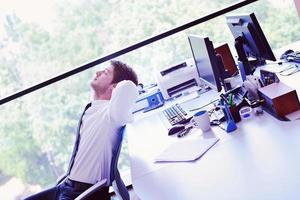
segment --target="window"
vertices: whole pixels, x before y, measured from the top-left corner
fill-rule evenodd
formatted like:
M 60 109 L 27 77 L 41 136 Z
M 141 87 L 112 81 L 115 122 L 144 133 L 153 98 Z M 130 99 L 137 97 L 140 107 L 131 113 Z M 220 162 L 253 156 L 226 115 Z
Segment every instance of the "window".
M 92 60 L 187 22 L 203 16 L 235 2 L 231 0 L 214 1 L 204 0 L 153 1 L 117 0 L 103 1 L 91 0 L 41 1 L 33 0 L 22 2 L 15 0 L 0 2 L 0 9 L 4 11 L 0 16 L 0 97 L 2 98 L 16 91 L 37 83 Z M 0 199 L 18 199 L 55 183 L 56 178 L 66 170 L 73 144 L 77 121 L 84 106 L 89 99 L 89 93 L 88 82 L 96 70 L 106 66 L 105 63 L 96 67 L 10 102 L 0 107 Z M 225 17 L 222 16 L 151 44 L 117 58 L 128 63 L 137 71 L 140 81 L 146 84 L 152 83 L 154 79 L 152 74 L 154 70 L 168 66 L 183 60 L 192 56 L 187 39 L 187 34 L 194 34 L 208 36 L 215 44 L 227 42 L 232 45 L 233 39 L 226 24 Z M 272 48 L 276 49 L 299 39 L 300 26 L 299 19 L 293 0 L 269 0 L 255 3 L 233 12 L 254 12 Z M 120 160 L 122 170 L 129 171 L 129 161 L 124 155 Z M 9 187 L 13 181 L 14 191 Z M 12 195 L 1 198 L 3 194 Z M 16 188 L 16 182 L 21 186 Z M 125 142 L 123 148 L 127 149 Z

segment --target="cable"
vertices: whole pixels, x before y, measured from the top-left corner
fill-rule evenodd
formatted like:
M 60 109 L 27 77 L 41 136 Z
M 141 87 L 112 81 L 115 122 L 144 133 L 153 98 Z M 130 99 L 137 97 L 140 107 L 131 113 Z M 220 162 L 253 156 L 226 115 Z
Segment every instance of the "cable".
M 279 72 L 280 75 L 285 76 L 289 76 L 298 72 L 299 70 L 300 72 L 300 68 L 299 65 L 295 64 L 290 64 L 292 65 L 289 65 L 284 69 Z M 289 70 L 293 70 L 290 72 L 289 71 Z M 285 73 L 285 72 L 289 72 L 289 73 Z

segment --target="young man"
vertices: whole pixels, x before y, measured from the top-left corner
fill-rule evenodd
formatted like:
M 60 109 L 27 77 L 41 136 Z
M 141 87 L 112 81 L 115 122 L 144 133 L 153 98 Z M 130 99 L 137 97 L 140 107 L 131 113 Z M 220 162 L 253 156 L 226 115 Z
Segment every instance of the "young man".
M 135 102 L 138 94 L 136 85 L 138 84 L 137 75 L 129 66 L 119 61 L 111 61 L 111 66 L 102 71 L 96 72 L 96 76 L 91 82 L 92 99 L 90 107 L 85 110 L 80 127 L 80 138 L 78 147 L 74 161 L 71 165 L 68 177 L 59 186 L 55 188 L 56 192 L 56 198 L 60 200 L 70 200 L 74 199 L 91 186 L 97 182 L 104 179 L 110 180 L 110 166 L 112 155 L 112 151 L 117 139 L 117 134 L 120 128 L 132 120 L 131 108 Z M 108 187 L 105 187 L 88 199 L 109 199 L 108 192 Z M 28 198 L 28 200 L 39 199 L 45 199 L 45 195 L 38 194 Z

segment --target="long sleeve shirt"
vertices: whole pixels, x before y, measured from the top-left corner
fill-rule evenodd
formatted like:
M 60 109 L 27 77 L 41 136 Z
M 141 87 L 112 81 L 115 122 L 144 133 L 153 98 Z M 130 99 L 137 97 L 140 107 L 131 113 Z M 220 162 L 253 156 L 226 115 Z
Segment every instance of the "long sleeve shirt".
M 112 150 L 117 141 L 117 136 L 119 129 L 127 123 L 133 120 L 131 109 L 136 100 L 138 94 L 136 86 L 130 81 L 120 81 L 117 85 L 113 92 L 110 100 L 98 100 L 92 101 L 91 107 L 87 109 L 83 117 L 80 132 L 80 141 L 74 164 L 70 173 L 69 178 L 76 181 L 93 184 L 101 180 L 105 179 L 109 180 L 110 174 L 110 167 L 112 156 Z

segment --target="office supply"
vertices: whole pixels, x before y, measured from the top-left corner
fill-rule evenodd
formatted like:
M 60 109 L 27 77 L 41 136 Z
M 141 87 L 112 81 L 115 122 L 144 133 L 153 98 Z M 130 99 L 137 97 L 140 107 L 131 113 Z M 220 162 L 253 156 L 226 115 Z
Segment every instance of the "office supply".
M 163 96 L 166 100 L 183 92 L 194 87 L 195 87 L 199 88 L 200 84 L 200 81 L 195 67 L 192 59 L 188 59 L 176 65 L 175 65 L 155 72 L 155 78 L 159 88 Z
M 188 112 L 184 111 L 182 107 L 178 104 L 176 104 L 168 108 L 163 111 L 164 116 L 165 116 L 171 125 L 180 124 L 184 124 L 189 122 L 191 118 L 191 116 Z
M 264 86 L 265 86 L 269 85 L 273 83 L 277 83 L 280 82 L 280 81 L 277 75 L 276 74 L 276 73 L 263 69 L 261 69 L 260 72 L 260 79 L 261 79 Z
M 281 55 L 280 59 L 283 59 L 289 62 L 295 62 L 300 63 L 300 51 L 295 51 L 290 49 L 286 51 Z
M 247 97 L 248 92 L 245 87 L 241 86 L 238 86 L 228 91 L 223 94 L 220 94 L 220 96 L 228 105 L 232 104 L 235 105 L 239 105 L 243 100 L 243 99 Z M 229 102 L 230 97 L 228 96 L 232 95 L 232 103 Z
M 264 100 L 263 107 L 264 107 L 269 111 L 276 116 L 282 117 L 284 118 L 287 114 L 291 113 L 300 109 L 300 105 L 298 97 L 295 89 L 292 88 L 281 82 L 277 83 L 274 83 L 267 86 L 263 87 L 258 90 L 260 95 Z
M 247 75 L 252 75 L 256 67 L 265 64 L 265 60 L 277 61 L 260 26 L 253 12 L 250 14 L 238 15 L 234 15 L 226 16 L 227 23 L 235 39 L 235 46 L 238 56 L 238 63 L 241 75 L 243 80 L 245 80 Z
M 133 113 L 143 110 L 143 112 L 147 112 L 149 111 L 157 108 L 163 106 L 164 102 L 164 100 L 161 92 L 156 88 L 153 89 L 153 90 L 139 95 L 139 96 L 136 102 L 133 107 Z
M 178 136 L 180 138 L 185 136 L 192 130 L 193 126 L 189 126 L 182 131 L 177 134 L 177 138 Z
M 172 135 L 177 134 L 182 131 L 185 130 L 185 126 L 183 125 L 176 125 L 172 126 L 172 127 L 168 129 L 168 135 Z
M 285 76 L 289 76 L 294 74 L 300 71 L 300 65 L 298 64 L 291 63 L 291 64 L 287 66 L 280 71 L 279 72 L 280 75 Z
M 210 120 L 208 112 L 205 110 L 201 110 L 194 114 L 190 122 L 191 123 L 193 127 L 200 129 L 204 132 L 209 131 L 210 129 Z
M 258 100 L 260 101 L 255 101 L 251 102 L 250 106 L 253 110 L 253 113 L 257 116 L 258 116 L 264 113 L 264 112 L 261 105 L 263 101 L 264 100 Z
M 228 97 L 228 105 L 230 106 L 234 106 L 235 105 L 233 100 L 234 96 L 234 94 L 230 93 Z
M 220 96 L 225 105 L 226 104 L 227 104 L 229 112 L 230 112 L 235 123 L 239 122 L 241 119 L 239 112 L 240 108 L 244 106 L 249 106 L 248 101 L 246 100 L 248 93 L 247 89 L 246 88 L 242 86 L 238 86 L 238 87 L 232 89 L 223 94 L 220 94 Z M 226 112 L 224 109 L 224 113 Z
M 287 58 L 289 54 L 295 52 L 293 50 L 289 49 L 287 50 L 283 51 L 285 52 L 280 56 L 280 59 L 287 59 Z
M 235 123 L 232 115 L 230 110 L 229 109 L 227 104 L 225 102 L 224 107 L 224 112 L 227 123 L 227 125 L 225 129 L 227 133 L 229 133 L 237 129 L 237 127 Z
M 241 119 L 248 119 L 252 117 L 252 108 L 249 106 L 244 106 L 246 107 L 242 107 L 239 111 L 239 112 Z
M 228 108 L 234 122 L 236 123 L 240 121 L 241 121 L 241 117 L 240 116 L 239 111 L 242 106 L 243 105 L 237 105 L 239 106 L 233 105 L 235 106 L 229 106 L 228 104 Z
M 220 66 L 221 62 L 217 62 L 219 61 L 217 60 L 222 58 L 217 58 L 213 45 L 213 44 L 209 39 L 208 37 L 203 38 L 195 35 L 189 35 L 188 38 L 196 66 L 200 80 L 204 82 L 206 84 L 211 88 L 217 90 L 218 92 L 221 91 L 222 87 L 221 81 L 223 81 L 222 78 L 221 74 L 219 73 L 221 69 L 224 70 L 224 66 Z
M 202 139 L 196 138 L 198 139 L 190 139 L 178 141 L 172 144 L 165 149 L 162 153 L 158 155 L 155 159 L 156 162 L 179 162 L 194 161 L 198 159 L 204 155 L 207 151 L 219 141 L 219 139 L 217 138 Z

